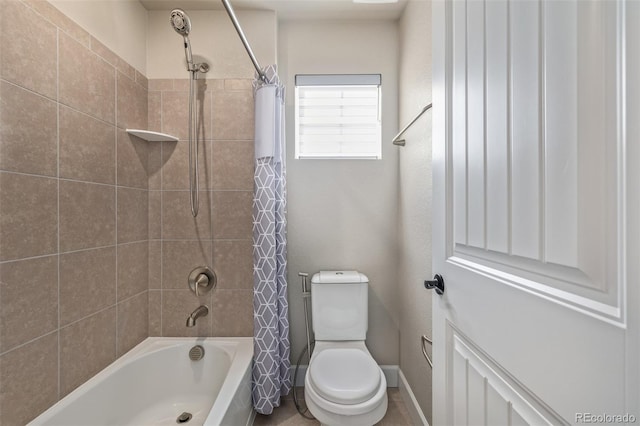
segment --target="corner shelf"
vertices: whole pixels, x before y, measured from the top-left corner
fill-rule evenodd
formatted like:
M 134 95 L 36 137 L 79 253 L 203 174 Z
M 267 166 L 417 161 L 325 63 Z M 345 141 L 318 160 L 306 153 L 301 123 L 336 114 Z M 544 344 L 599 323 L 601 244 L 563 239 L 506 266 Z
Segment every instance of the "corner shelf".
M 178 138 L 174 136 L 162 133 L 138 129 L 126 129 L 126 132 L 133 135 L 145 140 L 150 141 L 156 142 L 165 141 L 171 141 L 175 142 L 178 141 Z

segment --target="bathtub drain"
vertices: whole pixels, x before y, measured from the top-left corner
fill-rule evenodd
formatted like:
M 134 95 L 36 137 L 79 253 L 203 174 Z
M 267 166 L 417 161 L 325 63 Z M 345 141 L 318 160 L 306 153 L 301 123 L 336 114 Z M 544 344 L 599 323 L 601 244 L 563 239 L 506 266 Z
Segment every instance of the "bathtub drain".
M 175 423 L 182 424 L 189 422 L 192 418 L 192 414 L 187 412 L 184 412 L 178 416 Z

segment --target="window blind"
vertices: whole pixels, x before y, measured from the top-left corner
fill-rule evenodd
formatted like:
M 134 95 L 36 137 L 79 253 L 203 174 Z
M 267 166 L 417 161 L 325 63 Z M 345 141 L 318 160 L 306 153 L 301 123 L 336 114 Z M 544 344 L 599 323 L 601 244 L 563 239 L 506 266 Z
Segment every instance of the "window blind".
M 312 76 L 296 76 L 296 135 L 296 158 L 364 158 L 377 159 L 381 158 L 380 82 L 380 75 L 324 75 Z

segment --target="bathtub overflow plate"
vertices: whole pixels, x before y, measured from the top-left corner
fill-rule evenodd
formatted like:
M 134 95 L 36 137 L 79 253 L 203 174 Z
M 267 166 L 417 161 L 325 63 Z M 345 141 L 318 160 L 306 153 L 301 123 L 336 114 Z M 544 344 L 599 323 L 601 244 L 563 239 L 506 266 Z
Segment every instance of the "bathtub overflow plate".
M 187 412 L 184 412 L 178 416 L 175 423 L 182 424 L 189 422 L 192 418 L 192 414 Z
M 189 352 L 189 358 L 193 361 L 197 361 L 201 360 L 204 356 L 205 352 L 204 347 L 200 345 L 195 345 L 197 346 L 192 347 Z

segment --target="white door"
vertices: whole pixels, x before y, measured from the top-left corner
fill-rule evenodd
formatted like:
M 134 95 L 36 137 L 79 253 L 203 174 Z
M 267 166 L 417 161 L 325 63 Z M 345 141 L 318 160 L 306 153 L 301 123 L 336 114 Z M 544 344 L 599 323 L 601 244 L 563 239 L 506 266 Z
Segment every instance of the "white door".
M 640 173 L 640 1 L 436 0 L 433 5 L 434 80 L 433 139 L 434 272 L 444 275 L 446 289 L 443 296 L 433 295 L 434 332 L 433 419 L 435 425 L 575 424 L 632 420 L 640 424 L 639 353 Z

